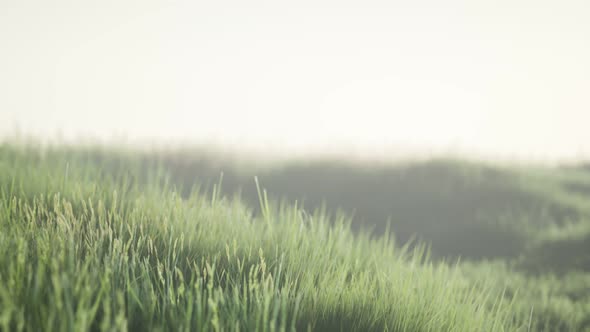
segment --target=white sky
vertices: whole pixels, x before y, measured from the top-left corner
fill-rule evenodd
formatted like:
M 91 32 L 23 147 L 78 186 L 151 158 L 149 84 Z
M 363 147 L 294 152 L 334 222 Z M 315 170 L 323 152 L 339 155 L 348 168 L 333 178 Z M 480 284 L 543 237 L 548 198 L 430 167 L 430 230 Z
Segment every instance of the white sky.
M 590 1 L 502 1 L 366 1 L 319 0 L 307 1 L 160 1 L 0 0 L 0 136 L 13 135 L 17 126 L 26 133 L 54 138 L 59 131 L 67 137 L 110 137 L 123 135 L 132 140 L 164 140 L 268 148 L 285 153 L 333 148 L 354 149 L 370 153 L 388 153 L 400 148 L 418 152 L 450 151 L 519 158 L 554 158 L 590 157 Z

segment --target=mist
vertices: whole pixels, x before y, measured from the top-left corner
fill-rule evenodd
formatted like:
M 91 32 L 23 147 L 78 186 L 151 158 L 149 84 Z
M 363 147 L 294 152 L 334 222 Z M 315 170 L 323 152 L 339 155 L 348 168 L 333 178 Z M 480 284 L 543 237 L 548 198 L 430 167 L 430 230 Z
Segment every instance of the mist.
M 377 1 L 320 0 L 310 1 L 168 1 L 0 0 L 0 331 L 590 331 L 590 1 Z
M 590 155 L 590 100 L 587 95 L 590 84 L 590 7 L 586 1 L 498 1 L 491 3 L 460 1 L 420 1 L 411 3 L 383 1 L 308 1 L 288 2 L 190 1 L 164 2 L 10 1 L 0 2 L 0 73 L 0 136 L 7 138 L 18 133 L 44 138 L 120 140 L 138 143 L 163 142 L 223 146 L 227 148 L 291 155 L 334 153 L 387 156 L 421 154 L 446 154 L 524 160 L 544 160 L 587 159 Z

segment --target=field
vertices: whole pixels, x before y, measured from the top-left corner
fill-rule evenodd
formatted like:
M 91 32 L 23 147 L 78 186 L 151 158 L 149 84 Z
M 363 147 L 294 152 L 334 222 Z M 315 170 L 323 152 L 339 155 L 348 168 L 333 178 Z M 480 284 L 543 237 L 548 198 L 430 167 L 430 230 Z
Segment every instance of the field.
M 584 165 L 554 167 L 501 165 L 453 160 L 441 160 L 368 165 L 342 160 L 294 161 L 273 164 L 224 158 L 200 151 L 144 151 L 114 147 L 39 146 L 34 143 L 9 143 L 0 144 L 0 331 L 289 331 L 293 330 L 340 331 L 590 331 L 590 170 Z

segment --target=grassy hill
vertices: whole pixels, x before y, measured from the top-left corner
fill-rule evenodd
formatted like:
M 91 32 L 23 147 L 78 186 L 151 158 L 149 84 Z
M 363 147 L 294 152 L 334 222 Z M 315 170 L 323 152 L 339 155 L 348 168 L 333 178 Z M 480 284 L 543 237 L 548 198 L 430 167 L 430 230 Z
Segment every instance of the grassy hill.
M 506 259 L 530 270 L 559 272 L 574 269 L 590 272 L 590 173 L 581 168 L 568 167 L 554 168 L 504 166 L 444 159 L 377 165 L 370 165 L 341 160 L 296 161 L 279 164 L 267 164 L 259 165 L 221 158 L 211 154 L 182 151 L 164 152 L 157 153 L 136 154 L 138 168 L 149 169 L 158 165 L 169 174 L 170 183 L 187 196 L 194 184 L 199 184 L 210 192 L 215 184 L 225 195 L 232 196 L 240 192 L 240 198 L 257 212 L 259 199 L 254 179 L 256 175 L 262 186 L 267 189 L 271 198 L 292 203 L 296 202 L 309 214 L 319 209 L 342 212 L 350 217 L 353 230 L 369 230 L 375 235 L 382 235 L 386 229 L 392 229 L 397 242 L 402 244 L 417 238 L 428 243 L 435 257 L 471 259 Z M 107 169 L 117 170 L 119 161 L 110 151 L 93 151 L 91 160 Z M 224 178 L 219 185 L 221 173 Z
M 146 153 L 103 148 L 41 148 L 5 144 L 0 147 L 0 330 L 203 330 L 243 330 L 474 331 L 582 331 L 590 329 L 590 278 L 586 272 L 588 240 L 586 192 L 578 189 L 590 180 L 581 170 L 511 169 L 449 161 L 367 168 L 339 163 L 292 164 L 275 167 L 237 169 L 234 164 L 188 154 L 178 155 Z M 435 257 L 471 257 L 470 262 L 452 263 L 430 260 L 423 245 L 401 246 L 413 233 L 431 244 Z M 219 171 L 224 170 L 222 186 L 206 186 L 217 181 Z M 263 188 L 251 185 L 253 174 L 257 174 Z M 241 187 L 242 200 L 232 196 Z M 275 203 L 279 197 L 286 197 L 285 203 Z M 393 233 L 385 226 L 389 217 Z M 346 217 L 354 209 L 354 218 Z M 344 213 L 330 213 L 338 208 Z

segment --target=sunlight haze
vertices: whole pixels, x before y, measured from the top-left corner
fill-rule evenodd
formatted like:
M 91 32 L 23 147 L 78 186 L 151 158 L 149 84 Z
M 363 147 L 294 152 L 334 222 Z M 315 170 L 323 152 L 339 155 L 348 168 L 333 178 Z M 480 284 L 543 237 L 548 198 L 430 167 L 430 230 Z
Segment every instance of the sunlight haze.
M 419 153 L 458 151 L 468 154 L 527 159 L 553 159 L 590 158 L 590 5 L 585 1 L 232 1 L 31 1 L 1 0 L 0 5 L 0 136 L 12 136 L 16 130 L 40 137 L 101 138 L 121 136 L 133 141 L 176 141 L 256 148 L 286 153 L 348 148 L 373 153 L 386 153 L 397 149 Z

